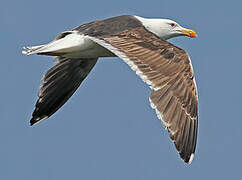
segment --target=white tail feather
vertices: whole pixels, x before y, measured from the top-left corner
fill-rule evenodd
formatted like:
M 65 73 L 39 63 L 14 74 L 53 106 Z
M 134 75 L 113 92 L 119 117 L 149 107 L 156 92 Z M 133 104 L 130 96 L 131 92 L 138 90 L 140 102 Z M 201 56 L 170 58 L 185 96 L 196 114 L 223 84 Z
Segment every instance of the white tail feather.
M 41 45 L 37 46 L 29 46 L 23 47 L 24 50 L 22 52 L 23 54 L 28 55 L 35 53 L 36 53 L 37 50 L 42 48 L 44 45 Z
M 24 47 L 24 49 L 22 52 L 23 54 L 28 55 L 38 53 L 68 53 L 78 51 L 84 49 L 82 48 L 86 48 L 84 44 L 85 44 L 85 42 L 84 35 L 78 34 L 78 33 L 73 31 L 73 33 L 69 34 L 64 37 L 60 39 L 57 39 L 45 45 Z

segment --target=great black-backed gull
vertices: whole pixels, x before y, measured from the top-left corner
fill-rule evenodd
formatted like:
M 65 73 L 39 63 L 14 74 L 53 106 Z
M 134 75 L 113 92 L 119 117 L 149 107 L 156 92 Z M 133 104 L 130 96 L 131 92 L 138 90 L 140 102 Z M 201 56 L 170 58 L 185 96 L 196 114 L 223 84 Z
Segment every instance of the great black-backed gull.
M 178 23 L 167 19 L 152 19 L 129 15 L 125 15 L 96 21 L 81 25 L 69 31 L 66 31 L 57 36 L 54 40 L 47 44 L 38 46 L 25 47 L 22 53 L 28 55 L 33 54 L 54 56 L 56 64 L 44 75 L 33 114 L 30 123 L 32 125 L 49 117 L 59 109 L 73 94 L 95 65 L 99 57 L 113 57 L 117 56 L 124 60 L 136 73 L 145 82 L 151 87 L 152 92 L 149 98 L 151 106 L 156 112 L 164 127 L 168 129 L 171 138 L 182 159 L 187 163 L 191 163 L 194 156 L 196 146 L 198 123 L 198 119 L 197 115 L 198 109 L 198 101 L 197 90 L 193 70 L 190 59 L 187 53 L 183 50 L 166 41 L 173 37 L 182 36 L 197 37 L 195 31 L 181 27 Z

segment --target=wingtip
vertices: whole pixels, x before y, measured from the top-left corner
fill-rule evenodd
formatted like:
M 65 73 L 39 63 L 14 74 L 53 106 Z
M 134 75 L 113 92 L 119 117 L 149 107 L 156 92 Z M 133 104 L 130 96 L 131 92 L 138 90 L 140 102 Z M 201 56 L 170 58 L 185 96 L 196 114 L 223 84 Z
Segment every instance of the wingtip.
M 31 119 L 30 122 L 30 126 L 32 126 L 36 123 L 38 123 L 33 119 Z
M 36 117 L 32 117 L 32 119 L 30 121 L 30 126 L 32 126 L 39 123 L 44 120 L 48 118 L 48 116 L 45 116 L 41 118 L 40 117 L 34 118 Z
M 186 164 L 190 165 L 192 162 L 194 158 L 194 153 L 193 153 L 189 156 L 191 157 L 183 158 L 182 159 Z
M 192 153 L 189 159 L 188 164 L 191 164 L 194 158 L 194 153 Z

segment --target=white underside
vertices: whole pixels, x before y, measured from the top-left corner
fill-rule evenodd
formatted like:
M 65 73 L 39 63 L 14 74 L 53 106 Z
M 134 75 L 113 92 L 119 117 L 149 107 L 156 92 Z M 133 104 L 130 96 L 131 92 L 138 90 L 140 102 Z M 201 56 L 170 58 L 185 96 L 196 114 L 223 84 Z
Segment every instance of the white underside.
M 105 48 L 99 45 L 86 36 L 82 34 L 76 33 L 78 32 L 73 31 L 73 33 L 67 35 L 63 38 L 56 40 L 53 41 L 45 45 L 26 47 L 24 51 L 21 53 L 29 55 L 37 53 L 51 53 L 60 54 L 65 57 L 72 58 L 90 58 L 107 57 L 111 57 L 115 56 L 115 55 Z

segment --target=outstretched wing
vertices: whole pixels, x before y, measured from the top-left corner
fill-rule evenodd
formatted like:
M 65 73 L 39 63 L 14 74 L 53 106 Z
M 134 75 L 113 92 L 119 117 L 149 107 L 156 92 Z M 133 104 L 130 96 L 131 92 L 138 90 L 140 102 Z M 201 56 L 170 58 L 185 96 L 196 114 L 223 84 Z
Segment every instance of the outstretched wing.
M 73 59 L 62 57 L 56 57 L 55 60 L 58 63 L 48 71 L 44 76 L 42 80 L 42 84 L 39 90 L 38 99 L 35 106 L 35 109 L 32 115 L 32 119 L 30 120 L 30 124 L 32 125 L 41 121 L 49 117 L 54 113 L 69 99 L 89 73 L 96 63 L 98 59 Z
M 130 30 L 125 31 L 112 35 L 99 36 L 93 37 L 89 36 L 93 41 L 106 48 L 116 55 L 123 59 L 141 78 L 145 82 L 150 85 L 153 90 L 150 96 L 151 107 L 155 109 L 159 119 L 161 119 L 163 125 L 170 132 L 170 136 L 174 143 L 182 159 L 187 163 L 193 160 L 196 144 L 198 123 L 197 116 L 197 110 L 198 102 L 197 91 L 190 59 L 186 52 L 170 43 L 161 39 L 141 26 Z

